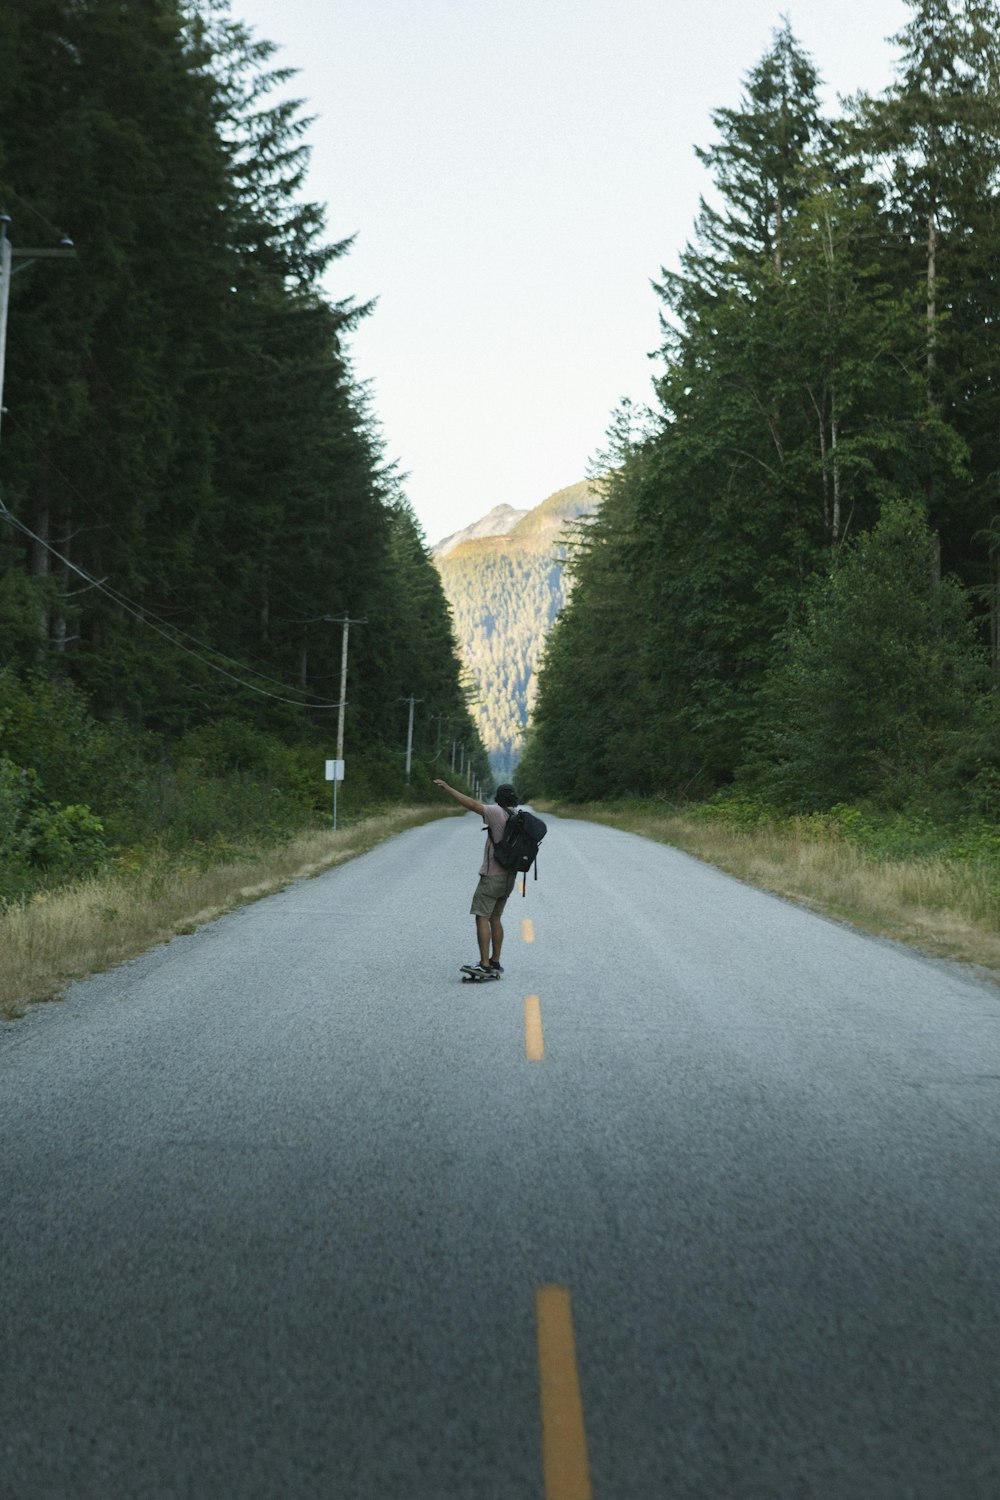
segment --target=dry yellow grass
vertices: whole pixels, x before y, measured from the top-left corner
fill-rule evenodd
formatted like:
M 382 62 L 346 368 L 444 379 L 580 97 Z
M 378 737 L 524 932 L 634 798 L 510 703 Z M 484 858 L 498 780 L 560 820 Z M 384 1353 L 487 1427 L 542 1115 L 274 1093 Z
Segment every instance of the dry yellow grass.
M 595 805 L 584 808 L 553 807 L 564 815 L 579 816 L 669 843 L 758 887 L 854 925 L 876 935 L 906 942 L 928 953 L 978 966 L 987 976 L 1000 981 L 1000 941 L 996 897 L 984 883 L 981 868 L 932 859 L 876 860 L 844 839 L 817 836 L 815 826 L 807 823 L 745 828 L 642 808 L 608 809 Z
M 190 931 L 236 907 L 278 891 L 296 879 L 309 877 L 358 855 L 397 832 L 440 815 L 436 809 L 401 809 L 365 820 L 345 830 L 315 830 L 241 860 L 200 869 L 166 858 L 153 859 L 138 872 L 109 870 L 0 914 L 0 1015 L 10 1019 L 22 1014 L 31 1002 L 56 998 L 72 980 L 109 968 L 179 934 Z

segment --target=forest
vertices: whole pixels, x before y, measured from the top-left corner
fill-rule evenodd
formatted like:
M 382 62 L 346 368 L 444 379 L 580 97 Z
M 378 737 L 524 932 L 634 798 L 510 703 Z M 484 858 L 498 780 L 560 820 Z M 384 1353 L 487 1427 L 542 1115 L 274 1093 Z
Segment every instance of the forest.
M 466 701 L 448 607 L 428 551 L 349 356 L 350 333 L 372 309 L 331 293 L 351 244 L 328 236 L 326 207 L 306 197 L 309 117 L 285 88 L 291 74 L 273 63 L 274 48 L 234 18 L 226 0 L 0 0 L 0 229 L 10 251 L 0 461 L 0 898 L 14 901 L 41 882 L 73 875 L 154 837 L 208 846 L 249 832 L 272 837 L 322 815 L 329 804 L 322 763 L 336 752 L 343 619 L 351 620 L 346 702 L 344 811 L 403 798 L 409 697 L 416 698 L 413 793 L 427 785 L 444 730 L 472 747 L 472 769 L 485 779 L 489 767 Z
M 652 408 L 621 407 L 613 419 L 601 468 L 602 509 L 571 550 L 572 595 L 549 637 L 520 785 L 574 801 L 633 796 L 765 806 L 788 816 L 851 808 L 953 824 L 973 817 L 1000 848 L 1000 715 L 1000 11 L 982 0 L 908 0 L 909 19 L 897 38 L 895 79 L 882 95 L 842 99 L 837 118 L 822 113 L 818 70 L 785 21 L 747 76 L 739 106 L 714 112 L 715 138 L 697 151 L 712 180 L 678 267 L 657 277 L 663 343 Z

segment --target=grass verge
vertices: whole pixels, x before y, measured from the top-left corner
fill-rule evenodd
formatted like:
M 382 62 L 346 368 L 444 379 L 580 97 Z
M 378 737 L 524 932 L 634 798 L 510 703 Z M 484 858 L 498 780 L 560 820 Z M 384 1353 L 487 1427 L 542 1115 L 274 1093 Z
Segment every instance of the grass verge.
M 846 838 L 836 825 L 820 817 L 764 819 L 748 826 L 709 806 L 691 811 L 670 809 L 661 803 L 626 802 L 584 805 L 547 804 L 556 815 L 586 819 L 668 843 L 755 886 L 882 937 L 903 941 L 931 955 L 976 965 L 986 977 L 1000 983 L 1000 882 L 994 862 L 929 855 L 899 859 L 875 853 Z
M 279 891 L 295 880 L 311 877 L 363 853 L 394 834 L 443 815 L 439 808 L 399 808 L 360 820 L 343 830 L 310 830 L 280 844 L 247 849 L 224 861 L 190 863 L 175 855 L 153 854 L 134 870 L 121 863 L 61 889 L 41 894 L 0 914 L 0 1017 L 17 1018 L 34 1002 L 58 998 L 71 981 L 106 970 L 180 934 L 187 933 L 237 907 Z

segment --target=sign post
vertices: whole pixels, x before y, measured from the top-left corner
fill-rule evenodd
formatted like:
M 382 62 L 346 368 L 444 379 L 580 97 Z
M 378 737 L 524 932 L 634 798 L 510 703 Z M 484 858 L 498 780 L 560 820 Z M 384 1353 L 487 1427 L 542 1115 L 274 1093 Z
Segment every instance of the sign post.
M 337 791 L 338 785 L 344 778 L 345 763 L 343 759 L 328 759 L 325 763 L 325 780 L 333 782 L 333 830 L 337 830 Z

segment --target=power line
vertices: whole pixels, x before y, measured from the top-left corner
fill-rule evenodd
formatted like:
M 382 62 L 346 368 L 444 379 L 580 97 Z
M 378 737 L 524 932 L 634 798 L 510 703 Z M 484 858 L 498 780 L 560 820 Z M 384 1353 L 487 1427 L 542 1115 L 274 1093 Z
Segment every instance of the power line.
M 103 514 L 94 502 L 85 495 L 52 459 L 50 454 L 34 436 L 24 422 L 13 412 L 7 410 L 4 414 L 8 422 L 12 421 L 24 439 L 40 454 L 44 453 L 46 460 L 52 473 L 56 475 L 76 498 L 80 501 L 96 516 L 102 517 L 101 524 L 120 542 L 124 545 L 124 539 L 109 520 L 103 519 Z M 106 457 L 105 449 L 99 448 L 102 457 Z
M 243 661 L 236 659 L 195 637 L 190 633 L 165 620 L 147 607 L 138 605 L 121 592 L 110 587 L 103 590 L 115 603 L 131 612 L 138 612 L 144 623 L 154 620 L 166 630 L 175 632 L 177 636 L 189 641 L 202 650 L 227 662 L 245 672 L 275 686 L 284 687 L 283 683 Z M 64 483 L 71 492 L 97 516 L 102 513 L 49 458 L 49 467 Z M 317 699 L 316 707 L 326 706 L 321 699 L 321 695 L 312 693 L 307 689 L 288 689 L 288 691 L 302 691 L 305 697 Z M 41 447 L 20 422 L 19 425 L 28 441 L 41 452 Z M 40 538 L 34 538 L 56 556 L 61 556 L 47 542 Z M 116 539 L 124 545 L 124 540 L 109 523 L 105 523 Z M 28 534 L 34 536 L 7 511 L 7 515 Z M 77 567 L 76 571 L 89 579 L 89 575 Z M 303 702 L 304 707 L 314 706 Z M 105 450 L 100 449 L 103 456 Z
M 8 185 L 5 189 L 5 198 L 15 200 L 19 208 L 24 209 L 41 223 L 51 230 L 56 237 L 57 241 L 62 238 L 65 231 L 58 227 L 39 210 Z
M 162 637 L 175 647 L 197 660 L 206 667 L 240 686 L 267 698 L 299 708 L 321 711 L 343 708 L 341 702 L 309 702 L 277 695 L 244 680 L 188 647 L 171 632 L 172 627 L 163 628 L 145 613 L 74 563 L 22 522 L 0 500 L 0 516 L 24 534 L 42 546 L 61 562 L 142 624 Z M 229 660 L 251 674 L 264 677 L 252 668 L 216 652 L 224 660 Z M 280 686 L 274 679 L 263 678 Z M 205 645 L 204 650 L 215 651 Z M 295 691 L 286 687 L 285 692 Z

